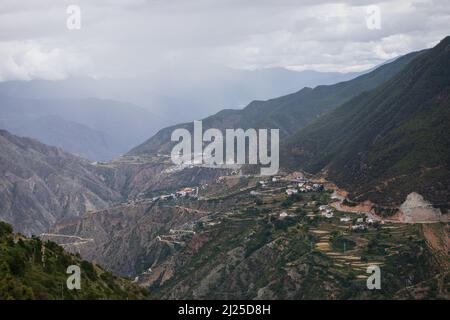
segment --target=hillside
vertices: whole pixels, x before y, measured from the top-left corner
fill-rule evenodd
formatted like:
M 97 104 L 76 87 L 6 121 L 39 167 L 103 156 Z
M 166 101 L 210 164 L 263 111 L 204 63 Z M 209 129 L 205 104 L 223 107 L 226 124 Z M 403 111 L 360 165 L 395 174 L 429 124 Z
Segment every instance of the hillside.
M 370 200 L 386 206 L 400 204 L 410 192 L 416 191 L 434 204 L 443 208 L 449 208 L 450 162 L 450 80 L 450 37 L 446 37 L 434 48 L 415 58 L 406 68 L 393 78 L 374 90 L 361 94 L 328 114 L 324 115 L 290 138 L 286 144 L 281 160 L 290 168 L 300 168 L 316 173 L 323 170 L 330 179 L 351 192 L 351 196 L 357 200 Z
M 108 177 L 113 173 L 107 168 L 99 168 L 92 165 L 87 161 L 65 152 L 58 148 L 45 145 L 33 139 L 17 137 L 4 130 L 0 130 L 0 219 L 12 224 L 19 232 L 38 235 L 59 219 L 63 217 L 77 216 L 89 210 L 94 210 L 104 208 L 121 199 L 120 194 L 107 186 Z
M 66 253 L 61 246 L 49 241 L 44 242 L 37 238 L 27 238 L 19 234 L 14 234 L 10 225 L 0 221 L 0 300 L 22 299 L 43 299 L 47 300 L 62 299 L 140 299 L 148 297 L 147 291 L 131 284 L 129 280 L 117 277 L 98 266 L 83 260 L 78 256 Z M 70 265 L 78 265 L 81 270 L 81 290 L 69 290 L 65 284 L 69 275 L 65 272 Z
M 315 119 L 320 115 L 333 109 L 361 93 L 375 88 L 392 77 L 421 52 L 415 52 L 401 57 L 370 72 L 351 80 L 331 85 L 320 85 L 313 89 L 306 87 L 295 93 L 265 101 L 254 101 L 241 110 L 225 109 L 212 116 L 203 119 L 203 129 L 212 128 L 224 129 L 229 128 L 279 128 L 282 138 L 289 136 Z M 162 129 L 155 135 L 142 144 L 131 150 L 128 155 L 154 154 L 158 153 L 169 154 L 173 144 L 170 141 L 170 135 L 175 128 L 186 128 L 192 131 L 192 123 L 186 123 Z
M 336 210 L 331 218 L 324 217 L 319 207 L 333 203 L 330 190 L 298 194 L 289 198 L 284 191 L 291 182 L 287 176 L 276 182 L 268 182 L 266 186 L 257 185 L 260 177 L 225 176 L 208 183 L 208 188 L 200 188 L 200 199 L 184 198 L 152 202 L 149 198 L 56 223 L 49 237 L 53 240 L 66 242 L 60 235 L 70 235 L 94 240 L 78 245 L 67 244 L 66 249 L 81 253 L 86 259 L 98 262 L 117 273 L 137 278 L 137 283 L 149 289 L 153 297 L 164 299 L 394 299 L 398 298 L 417 299 L 449 299 L 449 279 L 448 224 L 440 223 L 423 225 L 386 222 L 367 223 L 362 231 L 351 228 L 358 219 L 364 219 L 366 215 Z M 382 268 L 382 290 L 366 290 L 367 266 L 378 265 Z M 341 221 L 344 216 L 350 220 Z

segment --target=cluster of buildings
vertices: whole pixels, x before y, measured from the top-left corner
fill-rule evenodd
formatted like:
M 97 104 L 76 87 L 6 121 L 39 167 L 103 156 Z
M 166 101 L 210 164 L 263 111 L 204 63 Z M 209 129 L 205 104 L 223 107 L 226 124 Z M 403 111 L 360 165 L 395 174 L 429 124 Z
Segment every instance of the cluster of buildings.
M 302 182 L 298 183 L 297 187 L 292 186 L 288 186 L 286 190 L 286 194 L 289 195 L 300 193 L 316 192 L 320 192 L 324 190 L 324 186 L 321 184 L 308 182 Z
M 369 225 L 373 225 L 375 222 L 375 220 L 371 218 L 365 218 L 361 217 L 357 219 L 355 224 L 351 225 L 350 224 L 350 229 L 356 231 L 362 231 L 367 229 Z
M 307 179 L 302 176 L 298 176 L 293 178 L 284 177 L 280 175 L 276 175 L 269 178 L 270 179 L 262 180 L 258 181 L 258 186 L 265 188 L 276 187 L 285 189 L 285 193 L 289 196 L 299 193 L 314 192 L 320 192 L 324 190 L 324 184 L 314 183 Z M 286 186 L 280 186 L 279 183 L 282 182 L 286 182 Z
M 165 201 L 169 200 L 173 200 L 181 198 L 187 198 L 187 197 L 196 199 L 197 197 L 198 199 L 198 187 L 194 188 L 192 188 L 187 187 L 173 193 L 157 196 L 152 198 L 152 201 L 155 202 L 159 200 Z
M 324 190 L 324 188 L 323 184 L 313 183 L 312 183 L 309 181 L 305 181 L 303 182 L 299 182 L 298 185 L 298 190 L 303 193 L 306 192 L 319 192 Z
M 298 189 L 292 188 L 287 188 L 286 191 L 285 191 L 288 196 L 290 196 L 298 193 Z
M 320 192 L 324 190 L 324 185 L 319 183 L 314 183 L 312 182 L 308 179 L 302 176 L 298 176 L 291 179 L 289 181 L 295 185 L 290 185 L 286 191 L 286 193 L 291 194 L 298 193 L 298 192 L 302 193 L 313 192 Z

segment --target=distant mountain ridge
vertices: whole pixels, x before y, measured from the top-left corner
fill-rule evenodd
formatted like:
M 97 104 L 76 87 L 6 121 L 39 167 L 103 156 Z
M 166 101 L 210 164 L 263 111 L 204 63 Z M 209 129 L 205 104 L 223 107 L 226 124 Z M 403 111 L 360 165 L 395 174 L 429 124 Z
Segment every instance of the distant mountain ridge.
M 92 160 L 110 160 L 119 156 L 155 132 L 158 127 L 159 119 L 148 111 L 131 104 L 117 101 L 96 99 L 92 98 L 86 99 L 30 99 L 8 96 L 0 96 L 0 128 L 8 130 L 15 134 L 38 139 L 45 143 L 63 148 L 65 150 Z
M 19 97 L 29 99 L 59 100 L 95 98 L 129 102 L 142 107 L 159 117 L 160 128 L 178 123 L 192 120 L 212 114 L 227 106 L 240 107 L 255 99 L 265 99 L 290 93 L 306 86 L 311 87 L 324 84 L 331 84 L 352 79 L 364 72 L 343 73 L 335 72 L 321 72 L 309 70 L 295 71 L 282 68 L 269 68 L 253 70 L 243 70 L 213 66 L 200 69 L 186 65 L 186 70 L 180 70 L 176 68 L 157 71 L 149 71 L 148 75 L 126 78 L 102 78 L 98 79 L 86 78 L 71 78 L 56 81 L 35 79 L 30 81 L 11 81 L 0 83 L 0 96 Z
M 212 128 L 224 129 L 229 128 L 279 128 L 282 139 L 290 136 L 322 114 L 335 108 L 361 93 L 375 88 L 392 77 L 413 59 L 423 52 L 414 52 L 401 57 L 392 62 L 385 64 L 370 72 L 351 80 L 331 85 L 320 85 L 313 89 L 307 87 L 288 95 L 264 101 L 253 101 L 244 108 L 239 110 L 225 109 L 212 116 L 203 119 L 203 129 Z M 177 128 L 185 128 L 193 131 L 192 123 L 185 123 L 162 129 L 155 135 L 142 144 L 131 150 L 128 154 L 133 155 L 146 154 L 169 153 L 173 145 L 170 141 L 171 132 Z
M 371 200 L 385 206 L 397 206 L 404 201 L 408 193 L 416 191 L 436 205 L 448 208 L 449 180 L 449 137 L 448 96 L 450 37 L 446 37 L 434 48 L 411 53 L 352 80 L 328 86 L 319 86 L 313 89 L 305 88 L 293 94 L 265 101 L 254 101 L 242 110 L 224 110 L 203 120 L 203 130 L 210 128 L 279 128 L 281 135 L 281 165 L 290 169 L 301 169 L 314 173 L 322 172 L 332 180 L 351 192 L 351 196 L 358 200 Z M 169 137 L 175 128 L 185 128 L 192 131 L 192 122 L 163 129 L 144 143 L 130 151 L 128 155 L 169 154 L 174 144 Z
M 46 144 L 62 148 L 66 151 L 87 159 L 96 160 L 105 160 L 112 159 L 119 156 L 121 147 L 116 145 L 116 141 L 105 133 L 92 129 L 85 125 L 72 121 L 68 121 L 61 117 L 56 115 L 46 115 L 33 118 L 17 119 L 15 122 L 10 119 L 0 119 L 0 127 L 21 136 L 34 138 Z

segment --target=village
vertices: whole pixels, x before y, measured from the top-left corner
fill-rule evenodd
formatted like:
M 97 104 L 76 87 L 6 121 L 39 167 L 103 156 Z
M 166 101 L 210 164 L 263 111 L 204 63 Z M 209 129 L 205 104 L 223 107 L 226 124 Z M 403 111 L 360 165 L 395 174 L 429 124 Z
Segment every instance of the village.
M 178 232 L 171 231 L 167 234 L 159 236 L 157 240 L 172 245 L 184 245 L 186 238 L 195 234 L 195 229 L 200 225 L 206 228 L 213 228 L 219 225 L 225 220 L 235 219 L 244 211 L 267 212 L 268 219 L 281 221 L 300 218 L 304 216 L 310 225 L 317 225 L 319 220 L 329 221 L 328 225 L 332 225 L 346 233 L 356 233 L 365 232 L 371 229 L 377 229 L 384 221 L 377 221 L 370 215 L 363 213 L 342 212 L 332 205 L 340 202 L 344 199 L 335 195 L 335 190 L 327 189 L 324 182 L 306 178 L 302 175 L 285 174 L 267 177 L 254 176 L 250 175 L 244 176 L 232 175 L 219 177 L 215 182 L 208 184 L 203 184 L 197 187 L 186 187 L 172 193 L 163 194 L 151 198 L 152 203 L 160 202 L 188 200 L 223 203 L 224 212 L 209 212 L 194 223 L 180 227 Z M 226 203 L 232 199 L 237 202 L 235 210 L 226 210 Z M 216 196 L 216 189 L 220 191 L 220 196 Z M 258 220 L 262 217 L 256 216 L 252 219 Z M 253 209 L 252 204 L 256 205 Z M 186 202 L 184 205 L 189 206 Z
M 414 225 L 396 223 L 382 218 L 358 206 L 350 207 L 346 205 L 350 200 L 333 184 L 319 177 L 307 176 L 297 173 L 269 176 L 233 174 L 220 176 L 213 180 L 154 196 L 147 195 L 147 199 L 156 205 L 178 208 L 180 216 L 184 217 L 180 223 L 160 232 L 153 239 L 157 245 L 175 255 L 181 255 L 181 259 L 192 259 L 192 263 L 207 263 L 214 260 L 213 255 L 230 255 L 235 259 L 244 261 L 253 254 L 259 256 L 270 252 L 274 255 L 274 260 L 266 263 L 276 265 L 275 271 L 296 274 L 306 265 L 319 272 L 323 268 L 336 279 L 344 284 L 350 281 L 355 285 L 365 288 L 369 267 L 377 266 L 386 270 L 405 257 L 398 254 L 404 250 L 414 251 L 414 245 L 419 238 Z M 135 281 L 148 281 L 145 279 L 155 279 L 160 271 L 157 266 L 151 266 Z M 206 247 L 192 257 L 191 249 Z
M 194 187 L 185 187 L 170 193 L 166 193 L 154 196 L 146 200 L 154 203 L 159 202 L 185 200 L 204 201 L 225 199 L 231 196 L 240 196 L 245 198 L 245 194 L 247 191 L 251 198 L 266 198 L 271 197 L 275 199 L 279 199 L 287 203 L 299 200 L 302 194 L 309 194 L 314 196 L 320 194 L 330 194 L 329 200 L 324 204 L 318 204 L 318 201 L 311 201 L 304 204 L 312 209 L 306 215 L 311 219 L 319 216 L 325 219 L 332 219 L 344 198 L 336 196 L 336 192 L 325 187 L 324 183 L 309 179 L 300 174 L 290 174 L 269 176 L 259 180 L 257 176 L 248 175 L 240 176 L 234 173 L 227 176 L 222 176 L 217 179 L 214 184 L 204 184 Z M 359 231 L 363 231 L 384 223 L 384 221 L 376 221 L 372 215 L 359 212 L 357 217 L 352 217 L 348 214 L 343 215 L 339 214 L 339 222 L 346 224 L 348 230 Z M 250 181 L 246 187 L 237 188 L 234 186 L 230 189 L 236 189 L 231 193 L 225 193 L 222 187 L 226 180 L 242 180 L 242 179 Z M 221 197 L 215 197 L 209 189 L 212 190 L 219 185 L 222 195 Z M 278 214 L 280 219 L 293 215 L 293 213 L 288 214 L 285 210 Z M 142 193 L 137 199 L 144 197 Z M 131 204 L 137 200 L 129 200 Z

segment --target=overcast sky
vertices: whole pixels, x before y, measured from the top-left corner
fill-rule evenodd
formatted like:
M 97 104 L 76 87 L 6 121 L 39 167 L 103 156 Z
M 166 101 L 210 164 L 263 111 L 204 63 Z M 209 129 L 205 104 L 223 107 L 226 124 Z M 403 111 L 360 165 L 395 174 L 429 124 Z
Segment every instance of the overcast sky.
M 133 0 L 0 0 L 0 80 L 61 79 L 71 76 L 114 77 L 125 77 L 162 72 L 168 68 L 208 73 L 210 66 L 223 66 L 247 69 L 282 67 L 298 70 L 310 69 L 321 71 L 362 71 L 387 60 L 414 50 L 430 47 L 450 33 L 450 0 L 399 0 L 380 2 L 358 0 L 337 2 L 314 0 Z M 67 5 L 76 4 L 81 8 L 81 30 L 70 30 L 66 27 Z M 368 29 L 366 22 L 368 5 L 377 5 L 380 9 L 381 29 Z

